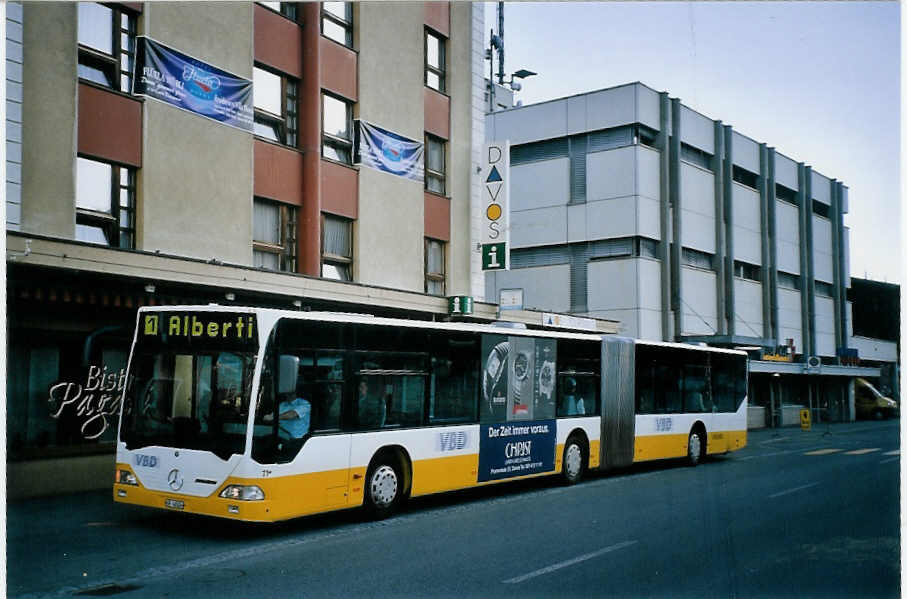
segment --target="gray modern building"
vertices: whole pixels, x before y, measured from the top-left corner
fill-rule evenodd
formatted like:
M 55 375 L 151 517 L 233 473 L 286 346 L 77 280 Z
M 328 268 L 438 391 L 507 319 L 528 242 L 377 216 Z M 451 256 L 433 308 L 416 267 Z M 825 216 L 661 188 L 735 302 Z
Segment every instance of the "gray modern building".
M 624 335 L 641 338 L 751 348 L 752 425 L 790 423 L 801 405 L 811 407 L 817 420 L 845 420 L 853 418 L 853 376 L 878 376 L 878 370 L 856 367 L 852 347 L 851 306 L 845 293 L 849 285 L 849 231 L 842 219 L 849 209 L 847 185 L 684 105 L 680 100 L 639 83 L 631 84 L 486 114 L 486 140 L 511 143 L 511 270 L 486 274 L 486 297 L 493 302 L 503 289 L 522 289 L 524 306 L 621 320 Z

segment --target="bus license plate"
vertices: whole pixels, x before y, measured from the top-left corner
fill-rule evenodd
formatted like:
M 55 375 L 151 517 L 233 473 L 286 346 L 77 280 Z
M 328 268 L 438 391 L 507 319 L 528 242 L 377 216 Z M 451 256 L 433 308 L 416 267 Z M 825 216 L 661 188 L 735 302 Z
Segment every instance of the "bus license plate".
M 185 506 L 185 501 L 167 498 L 165 500 L 165 507 L 169 508 L 182 510 Z

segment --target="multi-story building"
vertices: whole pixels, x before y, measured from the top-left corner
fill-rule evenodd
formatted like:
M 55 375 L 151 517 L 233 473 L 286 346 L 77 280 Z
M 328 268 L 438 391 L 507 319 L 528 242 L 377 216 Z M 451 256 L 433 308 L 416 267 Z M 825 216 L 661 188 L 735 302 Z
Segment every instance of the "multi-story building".
M 483 281 L 470 232 L 479 189 L 478 168 L 484 132 L 482 6 L 465 3 L 276 3 L 50 3 L 7 3 L 7 162 L 8 372 L 7 389 L 9 485 L 13 495 L 105 485 L 110 480 L 118 396 L 138 306 L 210 302 L 353 311 L 418 318 L 446 318 L 449 295 L 480 295 Z M 392 162 L 409 157 L 412 176 L 397 176 L 356 159 L 365 151 L 360 133 L 365 125 L 378 132 L 384 145 L 371 147 Z M 474 317 L 494 319 L 497 306 L 476 304 Z M 228 84 L 240 91 L 228 97 Z
M 818 419 L 845 419 L 853 416 L 852 376 L 878 374 L 876 370 L 848 366 L 852 334 L 849 301 L 849 232 L 842 219 L 848 210 L 848 188 L 842 183 L 683 105 L 680 100 L 636 83 L 487 114 L 486 140 L 510 141 L 511 213 L 511 271 L 486 274 L 486 298 L 496 298 L 502 289 L 522 289 L 524 306 L 621 320 L 623 335 L 650 339 L 753 348 L 753 355 L 773 357 L 751 361 L 750 400 L 754 425 L 792 421 L 799 406 L 810 406 Z

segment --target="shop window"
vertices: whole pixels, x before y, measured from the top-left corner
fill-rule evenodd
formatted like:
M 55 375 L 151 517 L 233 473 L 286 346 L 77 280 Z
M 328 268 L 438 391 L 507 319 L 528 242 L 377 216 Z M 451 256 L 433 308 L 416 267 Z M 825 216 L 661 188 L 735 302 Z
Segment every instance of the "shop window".
M 322 225 L 322 255 L 321 276 L 325 278 L 346 281 L 352 281 L 352 221 L 334 216 L 324 215 Z
M 256 198 L 253 202 L 253 262 L 254 266 L 271 270 L 290 272 L 295 272 L 296 268 L 297 224 L 297 208 L 290 206 Z
M 446 162 L 445 141 L 430 135 L 425 135 L 425 142 L 426 147 L 425 156 L 425 188 L 430 191 L 440 194 L 445 194 L 446 188 Z
M 347 164 L 352 164 L 352 104 L 331 95 L 323 94 L 323 134 L 322 155 L 327 158 Z
M 258 3 L 274 11 L 291 20 L 296 21 L 298 13 L 297 8 L 297 2 L 263 2 Z
M 345 46 L 352 48 L 353 44 L 353 25 L 352 2 L 322 2 L 322 8 L 321 31 L 322 35 Z
M 76 219 L 76 240 L 114 247 L 135 249 L 135 169 L 85 158 L 77 157 Z
M 429 30 L 425 30 L 425 85 L 442 93 L 446 91 L 446 40 L 439 35 Z
M 136 21 L 135 15 L 120 8 L 89 2 L 80 2 L 78 6 L 78 75 L 80 79 L 89 81 L 127 93 L 131 91 L 135 51 Z
M 256 66 L 253 70 L 254 122 L 254 131 L 257 136 L 292 147 L 297 147 L 298 131 L 298 82 L 293 78 L 275 73 Z
M 425 292 L 432 295 L 445 296 L 445 242 L 427 238 L 425 240 Z

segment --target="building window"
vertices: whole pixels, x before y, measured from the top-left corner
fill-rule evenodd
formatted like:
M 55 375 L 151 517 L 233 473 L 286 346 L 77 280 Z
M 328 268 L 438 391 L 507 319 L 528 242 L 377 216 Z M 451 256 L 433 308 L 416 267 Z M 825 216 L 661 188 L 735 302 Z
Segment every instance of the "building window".
M 127 93 L 131 92 L 135 48 L 136 26 L 136 16 L 121 9 L 90 2 L 80 2 L 78 8 L 78 77 Z
M 798 275 L 791 274 L 786 272 L 778 271 L 777 276 L 777 283 L 779 288 L 784 288 L 794 290 L 800 290 L 800 279 Z
M 76 240 L 114 247 L 135 249 L 135 170 L 128 167 L 77 157 L 76 219 Z
M 322 8 L 321 33 L 324 36 L 348 47 L 352 48 L 353 44 L 353 27 L 352 2 L 322 2 Z
M 815 290 L 816 296 L 830 298 L 834 298 L 834 289 L 833 285 L 828 283 L 819 281 L 815 281 Z
M 757 174 L 742 168 L 734 164 L 733 169 L 733 181 L 756 190 L 758 189 L 758 176 Z
M 254 131 L 257 136 L 292 147 L 297 147 L 298 129 L 298 83 L 295 79 L 277 74 L 256 66 L 253 70 Z
M 278 13 L 291 20 L 296 21 L 297 19 L 297 4 L 294 2 L 265 2 L 263 1 L 258 3 Z
M 681 255 L 681 260 L 684 265 L 710 270 L 714 270 L 714 256 L 708 253 L 688 248 L 682 248 Z
M 446 191 L 446 168 L 445 141 L 430 135 L 425 135 L 425 142 L 426 149 L 425 154 L 425 188 L 430 191 L 443 195 Z
M 257 198 L 253 199 L 253 266 L 273 270 L 288 272 L 296 272 L 297 220 L 297 211 L 294 207 Z
M 338 217 L 323 214 L 322 229 L 322 255 L 321 276 L 325 278 L 352 282 L 352 221 Z
M 821 216 L 825 218 L 829 218 L 830 208 L 829 206 L 813 199 L 812 204 L 813 213 L 817 215 Z
M 780 184 L 776 184 L 776 197 L 777 199 L 788 203 L 794 205 L 798 205 L 797 192 L 786 187 Z
M 445 243 L 437 240 L 425 238 L 425 291 L 427 294 L 443 296 L 446 294 L 445 275 Z
M 735 277 L 758 282 L 761 281 L 761 268 L 760 266 L 738 261 L 734 261 L 734 273 Z
M 425 35 L 425 85 L 441 92 L 446 92 L 445 76 L 446 74 L 446 60 L 445 39 L 432 31 L 426 30 Z
M 323 94 L 323 134 L 322 155 L 327 158 L 348 164 L 352 164 L 352 104 L 331 95 Z

